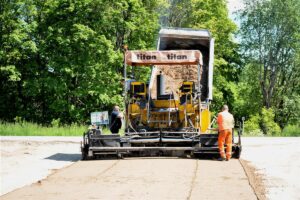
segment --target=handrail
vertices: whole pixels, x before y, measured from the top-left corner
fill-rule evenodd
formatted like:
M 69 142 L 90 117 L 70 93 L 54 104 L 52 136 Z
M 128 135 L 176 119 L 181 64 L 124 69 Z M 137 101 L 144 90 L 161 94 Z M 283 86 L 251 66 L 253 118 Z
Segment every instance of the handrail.
M 171 98 L 172 94 L 170 92 L 169 101 L 169 111 L 168 116 L 169 126 L 171 126 L 171 119 L 170 121 L 171 115 Z

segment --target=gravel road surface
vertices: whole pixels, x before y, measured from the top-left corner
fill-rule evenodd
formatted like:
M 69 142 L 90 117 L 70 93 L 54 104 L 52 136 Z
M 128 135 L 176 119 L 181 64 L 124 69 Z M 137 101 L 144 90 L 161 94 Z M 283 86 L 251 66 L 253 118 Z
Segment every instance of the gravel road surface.
M 300 161 L 299 156 L 300 151 L 299 145 L 300 138 L 243 138 L 243 151 L 241 161 L 234 159 L 229 162 L 221 162 L 209 160 L 167 158 L 128 158 L 120 160 L 79 161 L 80 157 L 79 147 L 80 137 L 1 137 L 1 195 L 0 199 L 136 199 L 238 199 L 284 199 L 300 199 L 298 193 L 299 189 L 299 177 Z
M 255 174 L 260 176 L 257 177 L 262 179 L 263 183 L 266 189 L 267 199 L 276 200 L 280 200 L 284 199 L 291 200 L 300 200 L 300 153 L 300 137 L 276 137 L 270 138 L 256 137 L 250 138 L 243 138 L 243 150 L 241 158 L 249 163 L 256 168 Z
M 73 199 L 229 199 L 237 198 L 246 200 L 257 199 L 248 182 L 247 178 L 238 160 L 232 160 L 232 162 L 223 162 L 203 160 L 185 159 L 151 158 L 143 159 L 134 159 L 91 161 L 80 161 L 68 167 L 58 171 L 46 179 L 29 186 L 24 187 L 2 197 L 3 200 L 14 199 L 42 200 Z

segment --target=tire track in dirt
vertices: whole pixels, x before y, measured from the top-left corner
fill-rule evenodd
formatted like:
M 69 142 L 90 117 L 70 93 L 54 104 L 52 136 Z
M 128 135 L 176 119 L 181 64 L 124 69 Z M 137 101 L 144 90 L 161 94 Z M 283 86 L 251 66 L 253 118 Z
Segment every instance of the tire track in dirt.
M 191 183 L 190 189 L 188 195 L 186 199 L 189 200 L 190 200 L 193 190 L 195 186 L 195 182 L 197 178 L 198 164 L 198 158 L 196 161 L 196 165 L 194 170 L 193 173 L 193 177 Z
M 248 179 L 249 184 L 251 187 L 258 200 L 266 200 L 266 191 L 265 186 L 263 182 L 263 175 L 257 172 L 256 168 L 249 163 L 251 162 L 241 159 L 239 159 L 239 161 Z
M 102 171 L 100 173 L 96 174 L 95 179 L 94 177 L 93 182 L 95 182 L 99 180 L 99 176 L 100 177 L 107 172 L 115 167 L 120 161 L 121 160 L 118 160 L 116 161 L 111 165 Z

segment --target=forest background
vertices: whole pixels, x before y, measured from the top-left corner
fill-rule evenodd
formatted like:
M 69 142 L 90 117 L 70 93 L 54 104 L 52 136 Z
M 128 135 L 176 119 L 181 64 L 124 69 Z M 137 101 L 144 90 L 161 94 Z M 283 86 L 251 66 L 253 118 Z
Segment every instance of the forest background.
M 0 135 L 14 134 L 9 131 L 16 127 L 23 135 L 25 124 L 29 131 L 43 127 L 51 128 L 59 133 L 62 127 L 84 126 L 90 123 L 90 113 L 94 111 L 111 110 L 114 105 L 123 105 L 122 88 L 121 83 L 123 68 L 123 46 L 127 44 L 130 50 L 140 49 L 145 50 L 155 49 L 160 27 L 180 27 L 210 30 L 215 40 L 215 50 L 212 111 L 216 114 L 223 104 L 228 104 L 237 121 L 244 117 L 247 135 L 289 135 L 300 136 L 300 96 L 300 0 L 243 0 L 243 9 L 235 14 L 238 26 L 229 17 L 226 0 L 0 0 Z M 136 71 L 137 76 L 150 76 L 149 70 Z M 79 128 L 81 134 L 83 128 Z

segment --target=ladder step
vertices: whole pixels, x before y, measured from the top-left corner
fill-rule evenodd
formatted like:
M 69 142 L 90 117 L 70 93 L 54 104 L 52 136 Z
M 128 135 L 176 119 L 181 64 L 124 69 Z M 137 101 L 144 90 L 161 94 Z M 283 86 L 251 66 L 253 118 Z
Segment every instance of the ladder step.
M 174 123 L 177 121 L 165 121 L 155 120 L 153 121 L 148 121 L 148 123 L 161 123 L 159 122 L 164 123 Z

